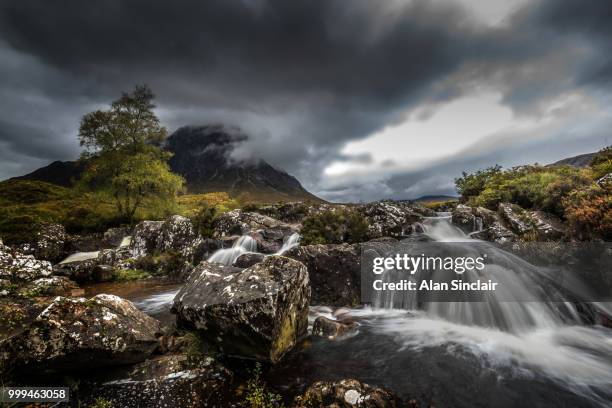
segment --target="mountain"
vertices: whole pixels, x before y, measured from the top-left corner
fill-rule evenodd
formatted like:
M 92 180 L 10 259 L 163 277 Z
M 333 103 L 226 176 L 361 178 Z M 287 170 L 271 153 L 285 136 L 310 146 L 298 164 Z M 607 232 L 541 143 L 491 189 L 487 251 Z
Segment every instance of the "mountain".
M 166 141 L 165 148 L 174 154 L 169 163 L 172 170 L 185 178 L 188 190 L 195 193 L 217 191 L 227 191 L 231 196 L 244 197 L 249 200 L 269 202 L 283 200 L 306 200 L 318 202 L 322 200 L 305 190 L 297 179 L 280 169 L 274 167 L 261 159 L 237 160 L 231 156 L 236 147 L 247 140 L 249 137 L 237 130 L 221 126 L 187 126 L 177 129 Z
M 455 196 L 443 195 L 425 195 L 427 196 L 422 196 L 418 198 L 411 200 L 410 201 L 422 203 L 439 202 L 451 201 L 455 201 L 459 198 Z
M 22 176 L 14 177 L 13 180 L 33 180 L 42 181 L 65 187 L 70 187 L 74 181 L 79 179 L 85 167 L 85 163 L 78 161 L 55 161 L 48 165 L 40 168 L 28 174 Z
M 588 166 L 593 157 L 598 153 L 594 152 L 592 153 L 588 153 L 575 156 L 563 159 L 548 165 L 548 166 L 552 166 L 567 165 L 577 167 L 584 167 Z
M 287 201 L 304 201 L 321 202 L 324 201 L 305 190 L 297 179 L 284 171 L 274 167 L 261 159 L 238 160 L 232 159 L 232 153 L 237 146 L 247 141 L 248 136 L 235 129 L 219 126 L 186 126 L 178 129 L 166 140 L 164 148 L 174 154 L 169 163 L 172 171 L 184 177 L 189 193 L 197 193 L 221 191 L 228 192 L 230 196 L 240 198 L 246 201 L 266 202 Z M 37 180 L 68 187 L 81 176 L 85 165 L 78 161 L 57 161 L 28 174 L 13 179 Z

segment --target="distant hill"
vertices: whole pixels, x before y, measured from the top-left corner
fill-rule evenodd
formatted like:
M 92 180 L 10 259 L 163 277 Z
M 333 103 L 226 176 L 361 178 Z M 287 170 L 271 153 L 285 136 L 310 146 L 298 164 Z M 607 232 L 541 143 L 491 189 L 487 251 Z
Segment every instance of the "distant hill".
M 584 167 L 588 166 L 592 159 L 598 152 L 594 152 L 592 153 L 588 153 L 575 156 L 563 159 L 548 165 L 549 166 L 554 166 L 567 165 L 577 167 Z
M 414 199 L 410 200 L 410 201 L 423 203 L 434 202 L 454 201 L 458 200 L 458 197 L 454 196 L 444 195 L 427 195 Z
M 233 197 L 248 202 L 305 201 L 320 202 L 324 201 L 305 190 L 297 179 L 284 171 L 274 167 L 262 159 L 236 160 L 232 158 L 232 153 L 237 146 L 247 140 L 248 136 L 236 130 L 220 126 L 187 126 L 178 129 L 167 140 L 164 148 L 174 154 L 169 163 L 172 171 L 184 177 L 189 193 L 226 192 Z M 23 176 L 13 178 L 12 180 L 33 180 L 42 181 L 65 187 L 71 186 L 74 181 L 79 179 L 86 165 L 79 161 L 57 161 Z
M 50 164 L 25 175 L 12 178 L 12 180 L 32 180 L 41 181 L 65 187 L 70 187 L 74 181 L 79 179 L 85 167 L 85 163 L 78 161 L 55 161 Z

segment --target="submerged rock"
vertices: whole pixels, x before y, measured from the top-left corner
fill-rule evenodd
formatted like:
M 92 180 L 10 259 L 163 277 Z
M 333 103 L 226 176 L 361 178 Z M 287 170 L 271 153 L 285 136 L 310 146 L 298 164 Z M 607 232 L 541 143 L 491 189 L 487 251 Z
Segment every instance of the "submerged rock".
M 311 303 L 315 305 L 344 306 L 354 306 L 360 303 L 360 269 L 361 265 L 359 245 L 335 244 L 326 245 L 321 244 L 317 245 L 299 246 L 288 251 L 283 255 L 301 262 L 307 267 L 312 293 Z
M 177 314 L 179 325 L 197 329 L 208 342 L 215 345 L 226 354 L 239 357 L 275 362 L 279 361 L 285 353 L 289 351 L 306 332 L 310 289 L 307 270 L 300 262 L 282 256 L 272 256 L 245 270 L 203 262 L 191 273 L 186 284 L 175 297 L 172 310 Z
M 148 357 L 157 346 L 157 335 L 160 330 L 159 322 L 140 311 L 130 302 L 113 295 L 100 294 L 90 299 L 58 297 L 44 310 L 40 313 L 28 328 L 18 335 L 0 343 L 0 349 L 13 364 L 21 366 L 26 365 L 46 370 L 57 371 L 90 369 L 96 367 L 127 364 L 141 361 Z
M 348 333 L 355 329 L 357 326 L 357 324 L 353 322 L 342 322 L 335 320 L 330 319 L 323 316 L 318 316 L 314 322 L 312 332 L 314 336 L 324 337 L 330 339 L 335 339 Z
M 311 408 L 313 407 L 326 408 L 393 408 L 401 406 L 401 401 L 390 391 L 380 388 L 371 386 L 354 379 L 345 379 L 338 381 L 320 381 L 310 385 L 303 395 L 297 397 L 294 403 L 294 408 Z
M 99 397 L 111 402 L 114 407 L 130 408 L 149 407 L 187 408 L 206 407 L 217 407 L 221 408 L 229 406 L 231 394 L 230 389 L 232 378 L 232 373 L 209 357 L 194 361 L 183 354 L 159 356 L 136 365 L 126 377 L 98 385 L 93 392 L 92 401 Z

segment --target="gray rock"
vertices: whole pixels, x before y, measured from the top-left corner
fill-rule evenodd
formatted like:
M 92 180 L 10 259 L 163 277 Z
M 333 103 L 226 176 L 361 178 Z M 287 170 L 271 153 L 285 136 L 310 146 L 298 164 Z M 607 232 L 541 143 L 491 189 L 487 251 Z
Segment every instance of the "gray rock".
M 233 266 L 240 268 L 247 268 L 252 266 L 257 263 L 261 262 L 265 259 L 265 255 L 260 253 L 246 253 L 239 256 L 235 261 Z
M 567 230 L 560 219 L 551 214 L 540 211 L 530 211 L 529 214 L 535 229 L 538 235 L 538 240 L 543 241 L 562 240 L 567 234 Z
M 185 217 L 175 215 L 164 221 L 143 221 L 136 226 L 133 233 L 130 246 L 132 251 L 132 256 L 136 258 L 160 252 L 171 250 L 175 250 L 181 253 L 184 257 L 188 258 L 193 257 L 197 247 L 201 244 L 202 238 L 195 232 L 192 222 Z
M 511 231 L 499 222 L 492 223 L 486 228 L 481 231 L 471 234 L 471 238 L 477 239 L 504 244 L 504 243 L 513 242 L 517 241 L 518 237 L 515 233 Z
M 475 231 L 476 217 L 473 213 L 473 208 L 462 204 L 458 204 L 452 212 L 451 222 L 458 227 L 467 234 Z
M 53 263 L 58 262 L 67 256 L 67 243 L 70 238 L 63 226 L 59 224 L 47 223 L 40 223 L 38 230 L 35 235 L 34 239 L 31 243 L 22 245 L 18 250 L 26 255 L 31 255 L 40 260 L 45 260 Z
M 361 264 L 359 246 L 346 244 L 335 244 L 331 245 L 316 245 L 300 246 L 287 251 L 284 256 L 295 259 L 307 266 L 312 293 L 312 304 L 317 305 L 340 306 L 354 306 L 360 303 L 360 270 Z
M 130 302 L 113 295 L 100 294 L 90 299 L 58 297 L 44 310 L 40 313 L 32 324 L 20 334 L 0 343 L 0 350 L 7 355 L 12 364 L 32 366 L 43 370 L 58 371 L 90 369 L 98 367 L 135 363 L 143 360 L 149 356 L 157 346 L 157 335 L 160 330 L 159 322 L 140 311 Z
M 288 224 L 268 216 L 253 212 L 245 212 L 239 209 L 237 209 L 221 215 L 215 220 L 214 225 L 215 235 L 221 237 L 236 235 L 243 235 L 248 233 L 266 230 L 269 235 L 276 231 L 281 231 L 281 237 L 299 231 L 299 225 Z
M 20 291 L 21 296 L 25 297 L 42 296 L 69 296 L 74 289 L 78 289 L 78 285 L 76 283 L 65 277 L 55 276 L 44 278 L 40 278 L 35 280 L 23 287 Z
M 48 277 L 52 274 L 52 266 L 50 262 L 36 259 L 31 255 L 25 255 L 17 251 L 13 251 L 8 247 L 3 244 L 0 239 L 0 279 L 6 279 L 13 282 L 20 281 L 32 281 L 39 278 Z
M 354 379 L 345 379 L 338 381 L 318 381 L 308 387 L 304 394 L 296 398 L 293 408 L 310 408 L 314 407 L 323 408 L 392 408 L 402 406 L 401 401 L 390 391 L 363 383 Z
M 102 398 L 112 403 L 114 407 L 132 408 L 149 407 L 169 408 L 226 407 L 230 405 L 232 376 L 231 372 L 209 357 L 200 359 L 194 362 L 184 354 L 175 354 L 159 356 L 136 365 L 126 377 L 100 384 L 95 389 L 91 398 L 91 403 L 97 398 Z
M 310 289 L 307 270 L 300 262 L 281 256 L 269 256 L 262 262 L 244 270 L 203 262 L 191 273 L 186 284 L 175 297 L 172 310 L 176 313 L 179 324 L 186 327 L 197 329 L 208 342 L 215 345 L 226 354 L 245 358 L 276 362 L 297 343 L 300 337 L 306 333 Z
M 77 282 L 81 283 L 94 281 L 94 270 L 99 264 L 98 258 L 91 258 L 93 259 L 88 259 L 64 263 L 58 264 L 53 267 L 53 274 L 61 276 L 65 276 Z
M 423 221 L 423 216 L 406 203 L 386 201 L 381 201 L 362 206 L 357 210 L 367 219 L 369 226 L 369 230 L 368 235 L 370 239 L 386 236 L 397 238 L 405 237 L 411 234 L 413 229 L 411 224 Z
M 520 235 L 526 234 L 534 229 L 531 218 L 527 212 L 518 205 L 507 203 L 499 203 L 498 212 L 502 218 L 512 230 L 514 232 Z

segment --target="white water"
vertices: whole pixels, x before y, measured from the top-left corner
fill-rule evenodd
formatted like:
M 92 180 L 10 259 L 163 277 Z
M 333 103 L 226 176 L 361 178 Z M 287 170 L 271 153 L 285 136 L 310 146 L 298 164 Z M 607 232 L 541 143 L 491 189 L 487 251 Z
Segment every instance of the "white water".
M 132 240 L 132 236 L 126 236 L 122 238 L 122 240 L 119 245 L 119 248 L 122 248 L 130 246 Z
M 159 293 L 137 300 L 133 301 L 134 305 L 140 310 L 150 315 L 156 315 L 163 312 L 167 310 L 175 297 L 179 290 L 174 288 L 173 290 Z
M 293 233 L 293 234 L 285 238 L 285 239 L 282 246 L 278 252 L 277 251 L 276 255 L 281 255 L 287 251 L 299 245 L 299 243 L 301 236 L 297 233 Z
M 60 262 L 60 264 L 62 264 L 74 262 L 87 260 L 91 259 L 95 259 L 99 256 L 99 251 L 93 251 L 89 252 L 79 252 L 72 254 Z
M 227 265 L 232 265 L 239 256 L 243 254 L 256 252 L 257 248 L 257 243 L 250 235 L 243 235 L 234 242 L 231 248 L 219 249 L 208 258 L 208 262 L 215 262 Z
M 420 304 L 417 298 L 402 301 L 402 305 L 413 305 L 410 311 L 391 308 L 395 304 L 391 294 L 384 293 L 375 303 L 375 308 L 355 309 L 350 314 L 361 319 L 361 323 L 372 326 L 375 332 L 392 337 L 405 347 L 420 352 L 432 347 L 446 347 L 449 353 L 453 353 L 458 346 L 471 352 L 487 367 L 509 367 L 514 374 L 520 376 L 532 376 L 543 375 L 562 386 L 600 406 L 612 406 L 612 330 L 603 327 L 582 325 L 579 316 L 572 303 L 551 303 L 540 284 L 540 275 L 533 273 L 534 267 L 527 270 L 531 276 L 520 276 L 513 271 L 494 264 L 491 272 L 506 290 L 505 299 L 514 294 L 518 300 L 526 293 L 540 298 L 539 302 L 507 302 L 499 300 L 500 294 L 494 293 L 488 296 L 485 302 L 476 303 L 460 302 L 435 302 Z M 438 242 L 475 242 L 450 223 L 450 217 L 446 214 L 440 217 L 427 219 L 425 223 L 425 234 Z M 528 264 L 514 255 L 506 253 L 489 243 L 477 242 L 489 246 L 487 250 L 512 262 Z M 461 279 L 471 280 L 466 272 Z

